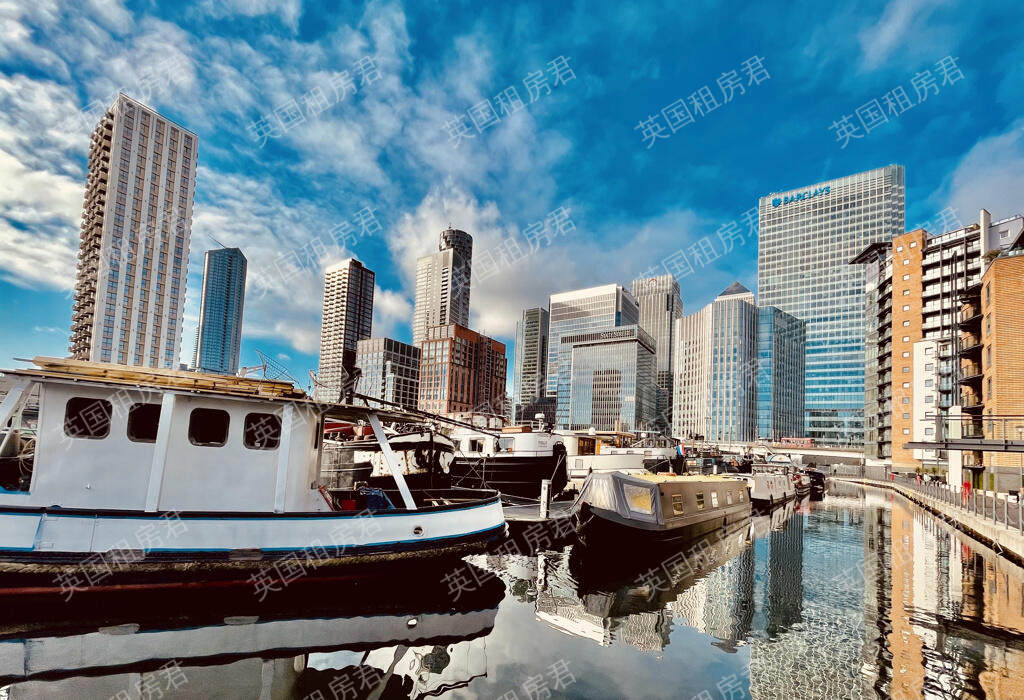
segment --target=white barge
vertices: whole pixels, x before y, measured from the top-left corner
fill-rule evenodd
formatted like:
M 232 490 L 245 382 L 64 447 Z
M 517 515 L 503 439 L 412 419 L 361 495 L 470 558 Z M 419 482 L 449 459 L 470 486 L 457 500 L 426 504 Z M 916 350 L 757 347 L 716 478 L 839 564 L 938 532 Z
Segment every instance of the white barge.
M 783 503 L 795 497 L 796 493 L 796 488 L 791 476 L 787 474 L 770 472 L 755 472 L 749 475 L 744 475 L 750 490 L 750 500 L 754 507 L 761 508 L 770 508 Z
M 16 424 L 0 435 L 0 511 L 0 594 L 22 591 L 95 589 L 111 585 L 124 577 L 157 577 L 184 571 L 192 581 L 207 576 L 246 576 L 292 558 L 308 569 L 452 557 L 485 551 L 490 543 L 504 537 L 505 525 L 498 493 L 478 490 L 410 490 L 382 432 L 381 420 L 409 420 L 404 414 L 349 405 L 316 403 L 289 383 L 36 357 L 37 369 L 4 371 L 15 383 L 0 405 L 0 427 L 9 425 L 35 386 L 39 397 L 38 432 L 34 441 L 23 441 Z M 393 474 L 394 489 L 326 490 L 319 481 L 324 420 L 368 421 Z

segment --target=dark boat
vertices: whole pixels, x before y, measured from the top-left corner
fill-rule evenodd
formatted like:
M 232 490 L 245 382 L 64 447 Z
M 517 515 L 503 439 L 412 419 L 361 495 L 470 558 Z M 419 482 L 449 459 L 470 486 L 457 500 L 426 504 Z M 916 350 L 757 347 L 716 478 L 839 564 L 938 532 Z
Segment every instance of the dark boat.
M 563 436 L 544 430 L 534 430 L 528 426 L 520 426 L 497 432 L 470 430 L 457 430 L 450 436 L 455 445 L 455 454 L 449 468 L 449 476 L 453 488 L 494 489 L 504 495 L 538 499 L 540 494 L 542 480 L 550 480 L 550 495 L 555 496 L 565 489 L 567 482 L 567 454 Z
M 810 478 L 811 494 L 812 499 L 823 499 L 826 488 L 826 477 L 823 473 L 815 469 L 807 469 L 805 473 Z
M 584 484 L 573 510 L 577 532 L 581 540 L 592 544 L 597 541 L 622 544 L 627 547 L 659 546 L 691 540 L 749 517 L 751 506 L 746 483 L 737 479 L 715 476 L 652 474 L 634 475 L 617 472 L 592 473 Z

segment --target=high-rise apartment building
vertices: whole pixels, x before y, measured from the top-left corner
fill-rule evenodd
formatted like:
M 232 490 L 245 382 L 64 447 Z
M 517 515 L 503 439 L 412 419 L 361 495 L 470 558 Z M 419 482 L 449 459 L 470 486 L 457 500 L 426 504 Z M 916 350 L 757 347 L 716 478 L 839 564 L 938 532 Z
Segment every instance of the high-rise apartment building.
M 639 325 L 653 338 L 656 352 L 657 393 L 655 427 L 667 433 L 671 428 L 671 411 L 673 391 L 673 378 L 674 325 L 676 320 L 682 317 L 682 303 L 679 284 L 672 274 L 634 280 L 631 285 L 631 292 L 639 304 Z
M 549 297 L 549 322 L 547 376 L 547 396 L 557 399 L 559 386 L 568 387 L 571 356 L 567 349 L 561 348 L 560 339 L 565 334 L 589 330 L 603 329 L 614 326 L 634 325 L 639 323 L 639 305 L 631 293 L 620 285 L 609 284 L 600 286 L 554 294 Z M 556 413 L 556 422 L 560 425 L 568 424 L 569 416 L 563 411 L 569 405 L 563 401 L 558 404 L 564 409 Z
M 180 351 L 196 170 L 198 136 L 125 95 L 120 93 L 92 133 L 69 348 L 72 358 L 149 367 L 176 368 Z
M 326 269 L 322 310 L 321 337 L 317 388 L 315 394 L 319 401 L 338 401 L 345 390 L 352 386 L 356 364 L 357 341 L 371 337 L 375 274 L 356 259 L 349 258 Z
M 247 260 L 239 248 L 222 248 L 206 251 L 204 261 L 203 286 L 198 327 L 192 365 L 198 371 L 226 374 L 236 374 L 239 364 L 241 336 L 247 267 Z
M 759 202 L 758 303 L 777 308 L 807 322 L 805 401 L 805 434 L 821 445 L 860 445 L 863 439 L 864 407 L 865 340 L 863 315 L 864 301 L 864 270 L 847 263 L 872 243 L 887 241 L 904 232 L 904 172 L 902 166 L 889 166 L 762 197 Z
M 356 365 L 360 370 L 360 375 L 357 385 L 357 393 L 398 404 L 405 408 L 417 409 L 420 374 L 420 348 L 387 337 L 378 337 L 358 340 L 356 352 Z
M 757 311 L 753 293 L 738 282 L 731 285 L 709 304 L 695 313 L 681 318 L 676 323 L 675 392 L 673 414 L 673 435 L 684 440 L 702 436 L 705 440 L 754 442 L 757 436 Z
M 851 263 L 865 270 L 866 335 L 865 358 L 865 454 L 869 459 L 889 463 L 894 470 L 945 469 L 951 456 L 936 450 L 907 449 L 906 442 L 933 442 L 941 429 L 940 422 L 951 406 L 962 406 L 959 382 L 965 377 L 978 377 L 979 359 L 961 345 L 964 330 L 977 331 L 980 303 L 976 298 L 987 257 L 1021 244 L 1024 219 L 1021 215 L 994 222 L 987 211 L 981 210 L 978 222 L 934 236 L 921 228 L 866 247 Z
M 569 371 L 564 385 L 559 386 L 557 415 L 567 417 L 559 427 L 575 430 L 595 429 L 632 432 L 639 430 L 653 429 L 656 415 L 656 361 L 654 340 L 637 324 L 562 334 L 561 344 L 568 357 Z
M 418 409 L 441 414 L 472 413 L 488 413 L 501 416 L 503 412 L 507 369 L 504 344 L 457 324 L 429 327 L 421 344 L 420 381 Z
M 806 322 L 801 320 L 774 307 L 759 307 L 758 312 L 757 404 L 758 422 L 758 437 L 766 440 L 777 441 L 785 437 L 800 437 L 804 436 L 805 360 Z
M 548 345 L 548 332 L 549 318 L 547 309 L 538 307 L 523 310 L 521 319 L 517 321 L 516 326 L 514 353 L 513 399 L 514 407 L 530 404 L 546 394 L 546 368 Z
M 440 234 L 439 252 L 418 258 L 417 265 L 413 325 L 413 345 L 420 345 L 430 327 L 453 324 L 468 326 L 470 309 L 470 290 L 472 263 L 472 236 L 463 230 L 447 229 Z

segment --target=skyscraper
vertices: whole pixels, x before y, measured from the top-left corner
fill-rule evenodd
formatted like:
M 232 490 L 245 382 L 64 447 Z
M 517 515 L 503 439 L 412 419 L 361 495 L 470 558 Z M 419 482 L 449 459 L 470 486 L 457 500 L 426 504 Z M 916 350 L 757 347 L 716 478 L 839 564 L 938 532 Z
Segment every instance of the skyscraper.
M 421 345 L 419 409 L 441 414 L 474 413 L 503 414 L 507 367 L 504 344 L 457 324 L 429 327 Z
M 423 340 L 429 327 L 454 323 L 464 326 L 469 325 L 471 271 L 472 267 L 472 236 L 464 231 L 452 228 L 441 232 L 438 252 L 419 258 L 417 262 L 416 286 L 413 321 L 413 345 L 419 345 Z
M 203 288 L 196 342 L 192 366 L 199 371 L 234 374 L 238 371 L 247 266 L 247 260 L 238 248 L 223 248 L 206 251 L 204 262 Z
M 726 289 L 712 302 L 697 312 L 676 321 L 675 391 L 672 434 L 683 439 L 700 435 L 709 440 L 730 441 L 754 441 L 757 436 L 757 394 L 756 383 L 757 343 L 757 312 L 753 293 L 737 282 Z
M 359 340 L 357 344 L 356 363 L 360 370 L 360 375 L 357 386 L 357 393 L 398 404 L 405 408 L 415 409 L 417 407 L 420 375 L 420 348 L 386 337 Z
M 120 93 L 94 130 L 90 145 L 87 181 L 69 349 L 75 359 L 167 368 L 177 367 L 181 341 L 198 144 L 198 136 L 125 95 Z
M 322 313 L 321 336 L 318 377 L 318 386 L 315 393 L 319 400 L 338 400 L 345 389 L 350 384 L 354 368 L 358 341 L 371 336 L 375 274 L 356 259 L 349 258 L 326 269 Z
M 674 324 L 677 319 L 682 317 L 682 303 L 679 284 L 672 274 L 634 280 L 631 286 L 631 291 L 640 306 L 639 325 L 653 338 L 656 352 L 657 393 L 655 427 L 667 432 L 671 429 L 671 420 L 670 411 L 672 403 L 673 372 L 672 367 L 674 343 Z
M 807 322 L 805 402 L 806 435 L 823 445 L 859 445 L 863 442 L 865 367 L 864 270 L 847 264 L 871 243 L 889 240 L 904 230 L 904 172 L 901 165 L 889 166 L 763 197 L 759 201 L 758 300 L 762 306 L 773 306 Z
M 806 323 L 774 307 L 759 307 L 758 313 L 757 405 L 758 409 L 758 437 L 776 441 L 784 437 L 802 437 L 804 432 L 805 362 Z
M 522 317 L 516 324 L 514 355 L 515 360 L 513 400 L 515 407 L 529 404 L 545 394 L 549 315 L 546 309 L 539 307 L 523 310 Z

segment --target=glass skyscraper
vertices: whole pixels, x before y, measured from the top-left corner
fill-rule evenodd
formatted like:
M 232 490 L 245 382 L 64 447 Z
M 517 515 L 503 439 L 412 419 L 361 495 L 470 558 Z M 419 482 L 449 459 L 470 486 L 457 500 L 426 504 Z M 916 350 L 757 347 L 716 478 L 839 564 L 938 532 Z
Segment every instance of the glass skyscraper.
M 557 415 L 566 417 L 559 426 L 574 430 L 587 429 L 629 431 L 652 428 L 655 416 L 656 398 L 656 365 L 653 339 L 637 325 L 597 330 L 563 334 L 561 341 L 570 368 L 558 390 L 558 404 Z
M 206 251 L 204 263 L 203 288 L 197 337 L 192 366 L 200 371 L 228 374 L 236 374 L 239 364 L 240 346 L 247 268 L 247 259 L 237 247 Z
M 640 309 L 639 326 L 652 336 L 655 343 L 657 382 L 656 428 L 667 433 L 671 427 L 671 415 L 673 380 L 674 322 L 682 316 L 682 303 L 679 283 L 672 274 L 633 280 L 630 290 L 637 300 Z
M 891 165 L 881 168 L 763 197 L 759 201 L 758 299 L 762 306 L 772 306 L 807 322 L 805 401 L 805 434 L 821 445 L 859 445 L 863 443 L 865 368 L 864 270 L 859 266 L 847 264 L 870 244 L 891 239 L 905 230 L 903 166 Z
M 356 345 L 356 364 L 361 371 L 357 384 L 356 391 L 361 394 L 399 404 L 404 408 L 415 409 L 418 404 L 421 348 L 386 337 L 378 337 L 359 340 Z
M 758 354 L 757 387 L 758 437 L 776 441 L 783 437 L 802 437 L 804 432 L 805 360 L 806 323 L 774 307 L 760 307 L 758 311 Z
M 516 324 L 515 344 L 514 348 L 515 366 L 513 381 L 513 400 L 516 406 L 528 404 L 545 395 L 547 350 L 548 346 L 548 311 L 540 306 L 524 310 L 521 318 Z

